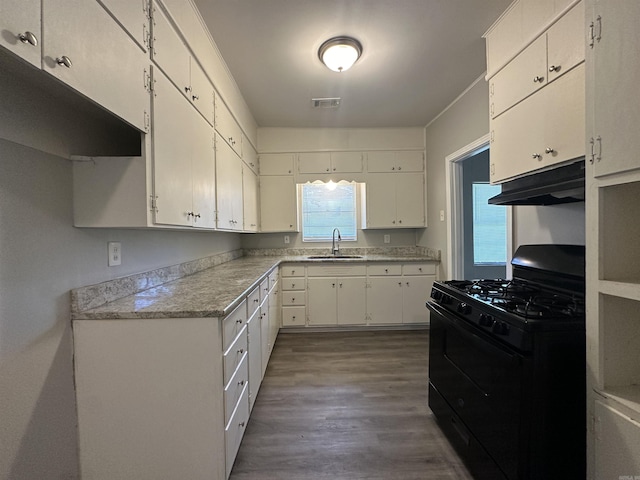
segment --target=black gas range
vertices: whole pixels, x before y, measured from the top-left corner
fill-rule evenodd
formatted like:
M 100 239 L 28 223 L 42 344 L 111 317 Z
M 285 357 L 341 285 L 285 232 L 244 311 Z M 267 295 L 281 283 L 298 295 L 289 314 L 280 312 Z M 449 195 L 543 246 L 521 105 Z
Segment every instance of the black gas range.
M 584 265 L 584 247 L 572 245 L 525 245 L 518 248 L 512 261 L 513 280 L 494 279 L 435 282 L 427 307 L 431 312 L 429 367 L 429 405 L 453 445 L 457 447 L 477 479 L 533 480 L 576 479 L 585 478 L 586 431 Z

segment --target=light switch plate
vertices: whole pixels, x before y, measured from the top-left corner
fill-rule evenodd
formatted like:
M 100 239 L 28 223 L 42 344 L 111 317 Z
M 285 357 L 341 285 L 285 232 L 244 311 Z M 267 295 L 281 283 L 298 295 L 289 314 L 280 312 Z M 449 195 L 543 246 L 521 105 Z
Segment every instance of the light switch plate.
M 383 240 L 385 244 L 389 244 L 390 242 L 390 234 L 385 234 L 383 238 Z
M 121 265 L 121 254 L 122 256 L 121 247 L 121 242 L 108 242 L 108 266 L 116 266 Z

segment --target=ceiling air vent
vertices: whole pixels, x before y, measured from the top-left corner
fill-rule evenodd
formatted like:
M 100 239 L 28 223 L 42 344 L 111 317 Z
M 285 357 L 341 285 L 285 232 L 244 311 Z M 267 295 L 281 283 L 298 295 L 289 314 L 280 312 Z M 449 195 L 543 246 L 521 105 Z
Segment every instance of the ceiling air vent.
M 334 98 L 314 98 L 311 100 L 313 108 L 338 108 L 341 101 L 341 97 L 336 97 Z

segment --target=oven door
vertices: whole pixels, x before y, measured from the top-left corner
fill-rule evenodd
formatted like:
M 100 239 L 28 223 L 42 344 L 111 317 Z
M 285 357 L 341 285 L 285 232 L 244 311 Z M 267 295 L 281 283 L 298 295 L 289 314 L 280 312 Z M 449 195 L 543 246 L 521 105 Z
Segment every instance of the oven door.
M 517 479 L 520 438 L 521 434 L 521 391 L 524 379 L 524 359 L 522 355 L 493 339 L 489 335 L 433 302 L 426 304 L 432 313 L 430 319 L 429 376 L 431 387 L 435 389 L 493 460 L 508 479 Z M 430 406 L 437 416 L 441 406 L 433 405 L 430 397 Z

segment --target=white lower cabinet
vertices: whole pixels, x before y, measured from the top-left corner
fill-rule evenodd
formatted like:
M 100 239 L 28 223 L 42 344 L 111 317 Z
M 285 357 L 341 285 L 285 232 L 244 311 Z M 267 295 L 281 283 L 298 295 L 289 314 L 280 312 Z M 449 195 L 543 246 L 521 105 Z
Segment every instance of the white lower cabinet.
M 308 325 L 339 325 L 366 324 L 366 316 L 365 309 L 366 301 L 366 265 L 307 266 L 308 314 Z
M 425 304 L 430 295 L 432 284 L 435 279 L 436 268 L 434 263 L 419 262 L 397 263 L 362 262 L 358 264 L 287 264 L 282 267 L 282 327 L 322 326 L 424 324 L 429 323 L 429 314 Z
M 222 354 L 223 341 L 220 320 L 216 318 L 158 318 L 154 319 L 94 320 L 77 320 L 73 321 L 75 379 L 78 422 L 80 472 L 83 478 L 111 480 L 117 478 L 152 480 L 163 478 L 187 478 L 195 480 L 221 480 L 225 478 L 225 438 Z

